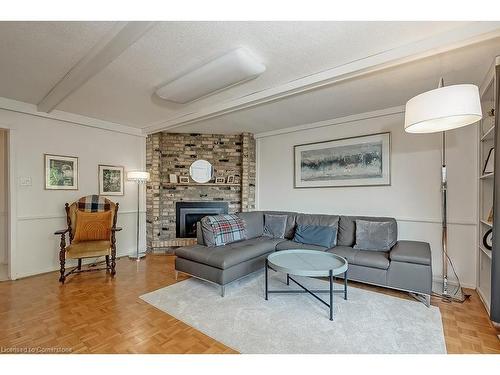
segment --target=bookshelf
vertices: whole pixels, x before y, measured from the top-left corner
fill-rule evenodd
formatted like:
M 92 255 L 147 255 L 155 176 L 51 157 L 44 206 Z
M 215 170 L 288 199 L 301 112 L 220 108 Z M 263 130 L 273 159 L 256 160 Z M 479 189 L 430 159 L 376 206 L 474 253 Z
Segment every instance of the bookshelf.
M 498 88 L 495 83 L 497 81 L 496 72 L 496 66 L 500 64 L 500 57 L 497 57 L 489 71 L 484 82 L 480 88 L 481 102 L 483 114 L 483 118 L 478 129 L 478 137 L 479 141 L 478 152 L 479 171 L 478 186 L 478 207 L 477 272 L 477 283 L 476 288 L 479 295 L 488 312 L 490 312 L 492 251 L 487 249 L 483 245 L 483 237 L 485 233 L 493 227 L 493 222 L 488 221 L 489 213 L 493 206 L 494 182 L 494 172 L 488 173 L 483 173 L 484 167 L 490 150 L 494 147 L 495 133 L 495 118 L 498 114 L 496 110 L 492 113 L 495 103 L 496 95 L 498 95 Z

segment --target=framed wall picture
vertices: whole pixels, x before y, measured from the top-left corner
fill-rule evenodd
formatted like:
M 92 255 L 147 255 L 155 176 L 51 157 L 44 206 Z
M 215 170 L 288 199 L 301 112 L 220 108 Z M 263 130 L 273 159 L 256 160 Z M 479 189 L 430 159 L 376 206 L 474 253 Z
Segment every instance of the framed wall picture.
M 485 164 L 483 170 L 483 176 L 484 174 L 493 173 L 494 171 L 494 155 L 495 153 L 494 148 L 491 148 L 486 159 Z
M 215 183 L 218 184 L 224 184 L 225 182 L 225 178 L 223 177 L 216 177 L 215 179 Z
M 294 146 L 294 188 L 331 187 L 362 186 L 390 185 L 390 132 L 377 134 L 346 138 Z
M 44 154 L 45 174 L 45 189 L 50 190 L 78 190 L 78 157 L 48 154 Z
M 179 176 L 179 183 L 182 184 L 188 184 L 189 182 L 189 177 L 187 176 Z
M 99 165 L 98 168 L 99 192 L 99 195 L 120 196 L 124 195 L 124 167 L 120 166 L 103 165 Z
M 234 175 L 230 175 L 229 177 L 228 175 L 227 182 L 229 184 L 234 184 L 235 182 L 235 177 Z

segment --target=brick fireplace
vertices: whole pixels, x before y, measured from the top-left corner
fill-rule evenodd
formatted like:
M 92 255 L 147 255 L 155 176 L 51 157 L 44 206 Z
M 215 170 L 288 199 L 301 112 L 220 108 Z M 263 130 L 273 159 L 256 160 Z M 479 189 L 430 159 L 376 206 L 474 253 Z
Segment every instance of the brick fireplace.
M 179 231 L 178 207 L 196 205 L 205 202 L 213 207 L 217 206 L 226 207 L 225 212 L 249 211 L 255 209 L 255 141 L 253 135 L 248 133 L 232 135 L 194 134 L 160 132 L 147 136 L 147 169 L 151 174 L 151 178 L 147 185 L 147 246 L 149 252 L 169 252 L 173 247 L 189 245 L 195 242 L 192 231 L 194 222 L 204 215 L 218 212 L 192 212 L 188 220 L 187 236 Z M 206 184 L 198 184 L 191 180 L 187 184 L 171 183 L 168 175 L 189 176 L 189 166 L 197 159 L 205 159 L 213 165 L 215 177 L 235 176 L 236 183 L 215 184 L 213 180 Z

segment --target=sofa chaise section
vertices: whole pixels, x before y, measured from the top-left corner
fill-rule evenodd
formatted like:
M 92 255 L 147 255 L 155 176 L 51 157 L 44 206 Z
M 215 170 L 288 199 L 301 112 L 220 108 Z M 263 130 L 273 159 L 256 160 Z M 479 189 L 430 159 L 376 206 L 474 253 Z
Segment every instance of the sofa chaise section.
M 210 247 L 200 244 L 189 247 L 183 247 L 176 250 L 176 256 L 175 266 L 177 279 L 177 270 L 217 284 L 221 286 L 221 294 L 224 295 L 224 286 L 229 283 L 256 271 L 263 267 L 267 255 L 275 251 L 277 244 L 283 240 L 260 236 L 258 237 L 218 247 Z

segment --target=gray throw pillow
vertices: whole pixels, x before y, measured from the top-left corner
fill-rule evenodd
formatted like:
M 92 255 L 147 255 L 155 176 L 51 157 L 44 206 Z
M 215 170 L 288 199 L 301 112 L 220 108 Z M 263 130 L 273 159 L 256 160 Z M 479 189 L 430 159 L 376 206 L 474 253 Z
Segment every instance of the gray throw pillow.
M 264 214 L 264 230 L 263 232 L 264 236 L 275 238 L 279 238 L 284 239 L 285 231 L 286 230 L 287 216 L 285 215 L 278 215 Z
M 381 222 L 361 220 L 356 220 L 356 241 L 353 249 L 373 251 L 389 251 L 394 246 L 397 241 L 396 235 L 394 228 L 393 223 L 389 222 Z

